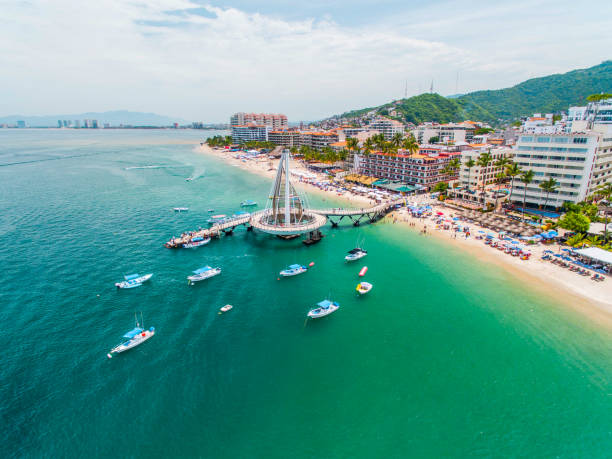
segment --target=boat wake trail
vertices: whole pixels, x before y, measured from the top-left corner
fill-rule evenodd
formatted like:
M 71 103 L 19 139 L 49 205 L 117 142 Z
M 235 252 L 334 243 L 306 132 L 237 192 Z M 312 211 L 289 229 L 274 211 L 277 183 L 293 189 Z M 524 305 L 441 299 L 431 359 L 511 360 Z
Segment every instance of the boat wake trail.
M 174 168 L 181 168 L 186 166 L 172 165 L 146 165 L 144 166 L 132 166 L 124 168 L 124 170 L 130 170 L 149 169 L 153 169 Z
M 190 177 L 185 180 L 189 181 L 192 181 L 202 177 L 205 173 L 205 168 L 201 167 L 199 168 L 194 168 L 194 171 Z

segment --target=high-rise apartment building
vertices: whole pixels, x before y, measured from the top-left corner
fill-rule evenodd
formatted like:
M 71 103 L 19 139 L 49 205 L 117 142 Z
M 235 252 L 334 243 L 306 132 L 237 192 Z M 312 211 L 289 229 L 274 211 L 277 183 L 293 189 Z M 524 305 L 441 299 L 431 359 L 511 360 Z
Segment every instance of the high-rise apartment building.
M 269 126 L 273 130 L 288 129 L 288 121 L 286 115 L 282 114 L 247 113 L 239 112 L 230 117 L 230 126 L 242 126 L 251 124 Z
M 383 133 L 385 140 L 390 140 L 396 133 L 404 134 L 404 126 L 401 122 L 394 120 L 381 117 L 374 120 L 369 124 L 368 128 Z

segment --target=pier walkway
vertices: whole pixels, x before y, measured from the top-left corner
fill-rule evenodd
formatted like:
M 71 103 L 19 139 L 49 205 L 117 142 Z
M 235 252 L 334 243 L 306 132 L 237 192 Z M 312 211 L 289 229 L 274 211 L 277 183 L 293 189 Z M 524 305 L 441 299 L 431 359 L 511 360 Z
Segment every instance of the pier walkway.
M 367 218 L 370 222 L 374 222 L 381 218 L 394 208 L 397 204 L 404 204 L 405 200 L 401 198 L 393 201 L 387 202 L 368 208 L 358 208 L 348 209 L 344 208 L 318 209 L 312 209 L 311 212 L 326 216 L 331 222 L 332 226 L 336 227 L 344 217 L 348 217 L 352 221 L 354 226 L 359 226 L 363 218 Z M 336 219 L 332 217 L 340 217 Z
M 375 222 L 392 210 L 396 205 L 405 203 L 404 199 L 398 199 L 368 208 L 347 209 L 343 208 L 321 209 L 308 209 L 304 211 L 315 218 L 310 223 L 297 227 L 293 225 L 289 230 L 277 225 L 268 225 L 262 222 L 262 217 L 269 211 L 265 210 L 242 216 L 230 217 L 205 229 L 184 233 L 179 237 L 174 237 L 169 241 L 165 243 L 165 247 L 172 248 L 178 248 L 189 242 L 196 237 L 210 238 L 220 237 L 221 233 L 232 234 L 236 226 L 245 225 L 249 231 L 255 228 L 270 234 L 285 235 L 307 233 L 316 230 L 324 225 L 328 218 L 333 227 L 337 227 L 341 220 L 346 217 L 350 219 L 354 226 L 359 226 L 362 220 L 366 219 L 370 222 Z

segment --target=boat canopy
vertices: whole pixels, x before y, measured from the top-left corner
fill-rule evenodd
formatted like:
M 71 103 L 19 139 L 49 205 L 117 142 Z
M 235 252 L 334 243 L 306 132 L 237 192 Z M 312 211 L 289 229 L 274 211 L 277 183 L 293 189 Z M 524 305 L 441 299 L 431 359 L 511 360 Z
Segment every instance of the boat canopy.
M 199 274 L 203 273 L 212 269 L 210 266 L 207 266 L 200 268 L 192 272 L 195 274 Z
M 320 302 L 317 305 L 323 309 L 328 309 L 332 304 L 332 302 L 328 300 L 324 300 Z
M 353 254 L 358 253 L 363 251 L 363 250 L 359 248 L 354 248 L 356 249 L 353 249 L 348 252 L 349 254 Z
M 124 276 L 124 279 L 130 281 L 128 280 L 133 280 L 141 276 L 138 274 L 131 274 L 129 275 Z
M 302 266 L 298 264 L 293 264 L 288 267 L 290 269 L 298 269 L 302 268 Z
M 135 337 L 137 335 L 143 332 L 143 329 L 138 327 L 137 327 L 123 335 L 123 338 L 131 339 Z
M 204 239 L 205 238 L 197 236 L 199 237 L 195 237 L 190 240 L 193 242 L 198 242 L 204 240 Z

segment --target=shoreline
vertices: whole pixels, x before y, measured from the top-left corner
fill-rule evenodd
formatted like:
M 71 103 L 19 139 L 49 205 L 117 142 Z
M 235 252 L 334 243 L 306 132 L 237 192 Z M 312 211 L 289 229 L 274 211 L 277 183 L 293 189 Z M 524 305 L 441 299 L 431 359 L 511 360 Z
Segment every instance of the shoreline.
M 453 237 L 454 230 L 435 229 L 435 224 L 431 220 L 412 217 L 407 212 L 395 211 L 385 218 L 385 223 L 397 223 L 403 230 L 420 231 L 427 225 L 427 232 L 424 237 L 431 236 L 474 257 L 483 263 L 491 263 L 502 269 L 511 276 L 526 284 L 531 288 L 541 294 L 556 300 L 593 321 L 599 324 L 605 324 L 608 328 L 612 328 L 612 285 L 609 278 L 602 283 L 597 282 L 540 259 L 544 250 L 559 251 L 559 246 L 529 246 L 533 257 L 526 261 L 485 245 L 483 240 L 478 240 L 471 236 L 466 239 L 463 233 L 458 233 L 457 239 Z M 451 216 L 454 211 L 441 205 L 433 203 L 434 212 L 440 211 Z M 475 224 L 469 223 L 470 231 L 486 230 Z M 412 222 L 416 226 L 409 226 Z
M 612 279 L 608 278 L 603 282 L 597 282 L 540 259 L 544 250 L 559 251 L 560 246 L 530 246 L 532 256 L 530 260 L 524 261 L 488 246 L 473 236 L 465 239 L 463 233 L 459 233 L 457 238 L 453 238 L 454 230 L 435 229 L 435 223 L 429 219 L 413 217 L 403 209 L 389 214 L 382 221 L 386 223 L 395 223 L 404 231 L 421 231 L 427 226 L 425 237 L 432 235 L 437 239 L 460 249 L 484 263 L 492 263 L 539 293 L 555 299 L 564 304 L 570 309 L 577 312 L 599 324 L 605 323 L 607 327 L 612 328 Z M 204 144 L 195 148 L 198 153 L 216 156 L 229 164 L 255 174 L 272 179 L 274 178 L 279 160 L 243 161 L 234 157 L 229 151 L 214 149 Z M 323 198 L 332 198 L 337 201 L 356 207 L 361 206 L 371 206 L 376 204 L 374 200 L 361 196 L 335 193 L 295 179 L 293 185 L 308 193 L 314 193 Z M 447 217 L 457 212 L 435 201 L 431 201 L 428 196 L 418 196 L 411 199 L 432 205 L 434 212 L 443 212 Z M 469 223 L 472 234 L 476 234 L 478 230 L 490 231 L 475 224 Z M 294 163 L 294 170 L 305 171 L 304 166 Z

